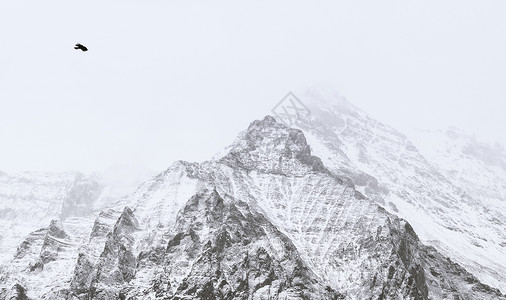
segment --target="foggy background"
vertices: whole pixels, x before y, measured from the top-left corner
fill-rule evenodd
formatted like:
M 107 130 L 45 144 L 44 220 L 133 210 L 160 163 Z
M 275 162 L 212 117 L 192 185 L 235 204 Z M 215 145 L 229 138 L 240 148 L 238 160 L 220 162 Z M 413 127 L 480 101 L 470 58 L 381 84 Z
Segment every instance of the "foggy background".
M 207 159 L 227 145 L 252 121 L 270 113 L 271 108 L 290 90 L 299 95 L 309 86 L 324 84 L 332 87 L 354 104 L 379 120 L 400 130 L 405 128 L 444 129 L 453 124 L 482 139 L 506 143 L 505 119 L 506 103 L 506 1 L 382 1 L 213 1 L 133 1 L 129 0 L 43 1 L 1 0 L 0 5 L 0 170 L 8 172 L 27 170 L 102 170 L 114 164 L 126 164 L 162 171 L 175 160 L 201 161 Z M 74 50 L 73 45 L 79 42 L 90 48 L 86 53 Z

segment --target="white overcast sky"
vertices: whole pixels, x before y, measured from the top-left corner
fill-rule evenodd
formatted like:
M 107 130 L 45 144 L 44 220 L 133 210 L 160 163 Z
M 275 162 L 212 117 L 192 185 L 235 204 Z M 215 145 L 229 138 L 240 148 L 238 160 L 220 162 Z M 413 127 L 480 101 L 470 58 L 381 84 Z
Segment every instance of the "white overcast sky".
M 323 82 L 333 87 L 350 101 L 381 121 L 400 129 L 410 127 L 433 129 L 454 125 L 485 139 L 506 143 L 506 1 L 469 0 L 447 1 L 207 1 L 58 0 L 0 0 L 0 170 L 8 172 L 26 170 L 101 170 L 113 164 L 131 164 L 158 170 L 164 169 L 174 160 L 202 161 L 227 145 L 253 120 L 262 117 L 289 91 L 303 91 L 306 87 Z M 91 49 L 86 53 L 75 51 L 73 45 L 79 41 Z

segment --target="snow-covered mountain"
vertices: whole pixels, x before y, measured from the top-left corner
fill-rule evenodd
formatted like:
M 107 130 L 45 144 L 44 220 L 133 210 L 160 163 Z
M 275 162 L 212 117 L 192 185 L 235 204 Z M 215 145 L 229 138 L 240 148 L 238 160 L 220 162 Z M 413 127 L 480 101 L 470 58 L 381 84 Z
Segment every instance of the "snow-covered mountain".
M 302 101 L 310 108 L 312 115 L 311 121 L 301 119 L 291 124 L 304 132 L 313 151 L 335 173 L 350 177 L 356 185 L 357 189 L 393 213 L 409 221 L 423 242 L 434 247 L 460 264 L 484 282 L 506 292 L 506 220 L 504 212 L 506 207 L 506 161 L 503 149 L 497 145 L 491 146 L 477 142 L 454 131 L 437 134 L 427 132 L 416 134 L 415 144 L 398 131 L 375 120 L 332 91 L 312 90 L 301 96 Z
M 86 230 L 76 229 L 86 227 L 52 221 L 49 226 L 33 232 L 21 243 L 15 256 L 0 270 L 0 299 L 374 299 L 505 299 L 500 291 L 481 283 L 477 278 L 453 261 L 453 257 L 421 242 L 410 224 L 384 208 L 389 201 L 402 213 L 406 207 L 399 204 L 420 201 L 420 207 L 444 200 L 410 198 L 410 190 L 394 192 L 393 174 L 368 174 L 377 167 L 373 162 L 371 169 L 362 171 L 359 164 L 348 157 L 348 140 L 334 144 L 331 127 L 318 126 L 316 119 L 313 124 L 296 124 L 310 134 L 307 140 L 303 131 L 285 126 L 270 116 L 253 122 L 221 156 L 203 163 L 176 162 L 165 171 L 142 184 L 137 190 L 104 209 L 93 222 L 86 223 L 86 218 L 74 219 L 74 223 L 89 224 Z M 436 178 L 445 178 L 432 168 L 423 170 Z M 430 193 L 447 192 L 443 187 L 455 188 L 450 182 Z M 386 144 L 397 139 L 385 134 Z M 364 166 L 368 164 L 362 154 L 357 153 Z M 418 158 L 415 149 L 406 158 Z M 323 154 L 321 158 L 313 154 L 312 148 Z M 415 148 L 410 144 L 403 144 L 405 148 Z M 383 151 L 380 146 L 370 151 Z M 408 169 L 414 177 L 418 172 Z
M 52 173 L 34 172 L 27 172 L 15 174 L 0 173 L 0 263 L 4 263 L 12 258 L 17 248 L 30 232 L 49 226 L 52 220 L 62 220 L 72 217 L 88 215 L 93 212 L 100 209 L 95 206 L 101 194 L 102 187 L 95 176 L 86 176 L 77 172 Z
M 10 174 L 0 171 L 0 264 L 7 262 L 16 252 L 17 247 L 21 244 L 30 233 L 49 226 L 54 219 L 71 226 L 75 220 L 88 219 L 92 222 L 99 212 L 117 199 L 134 190 L 138 184 L 148 178 L 146 171 L 140 171 L 123 166 L 114 166 L 101 173 L 86 175 L 79 172 L 27 172 Z M 80 221 L 73 225 L 81 225 Z M 139 176 L 145 176 L 140 181 Z
M 439 171 L 455 185 L 484 204 L 495 217 L 490 218 L 497 223 L 506 220 L 506 152 L 502 144 L 483 142 L 456 128 L 449 128 L 445 131 L 435 131 L 413 130 L 408 133 L 413 141 L 424 156 L 437 167 Z M 506 247 L 506 240 L 503 238 L 502 245 Z

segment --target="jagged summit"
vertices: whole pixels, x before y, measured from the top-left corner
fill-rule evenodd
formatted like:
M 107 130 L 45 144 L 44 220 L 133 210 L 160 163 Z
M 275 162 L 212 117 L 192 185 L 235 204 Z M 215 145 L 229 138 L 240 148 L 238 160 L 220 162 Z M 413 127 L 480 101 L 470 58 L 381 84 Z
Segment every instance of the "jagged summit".
M 265 172 L 270 172 L 292 176 L 301 176 L 305 174 L 309 171 L 320 172 L 328 172 L 319 158 L 312 155 L 310 148 L 302 131 L 288 127 L 283 124 L 278 122 L 271 116 L 267 116 L 262 120 L 258 120 L 251 123 L 248 128 L 229 149 L 228 154 L 221 158 L 220 162 L 243 168 L 249 170 L 253 170 Z
M 374 119 L 362 111 L 345 102 L 335 92 L 312 92 L 300 95 L 300 99 L 312 110 L 312 122 L 297 122 L 293 125 L 303 131 L 314 155 L 321 158 L 325 166 L 334 173 L 351 178 L 357 189 L 366 196 L 395 214 L 408 220 L 424 242 L 433 246 L 463 265 L 487 283 L 506 291 L 506 259 L 506 249 L 504 245 L 506 226 L 504 212 L 506 208 L 502 200 L 506 194 L 506 177 L 505 156 L 499 147 L 484 144 L 453 130 L 448 137 L 446 133 L 425 132 L 421 134 L 409 135 L 413 140 L 397 130 Z
M 252 129 L 250 128 L 256 126 L 261 126 L 268 125 L 275 126 L 276 124 L 280 125 L 282 125 L 278 123 L 273 116 L 267 115 L 261 120 L 255 120 L 248 126 L 248 130 Z
M 236 140 L 222 157 L 202 163 L 177 162 L 160 174 L 146 181 L 136 191 L 105 209 L 88 225 L 87 230 L 51 221 L 49 227 L 31 233 L 25 244 L 27 254 L 13 258 L 7 268 L 0 270 L 0 299 L 24 295 L 29 299 L 70 299 L 74 300 L 105 299 L 353 299 L 502 299 L 500 292 L 480 283 L 476 278 L 437 251 L 422 244 L 410 224 L 359 193 L 353 183 L 342 180 L 344 172 L 329 170 L 322 160 L 313 154 L 313 136 L 307 139 L 303 131 L 288 127 L 268 116 L 253 123 Z M 39 260 L 42 248 L 49 258 L 32 271 L 29 267 Z M 369 186 L 374 187 L 372 177 L 364 177 Z

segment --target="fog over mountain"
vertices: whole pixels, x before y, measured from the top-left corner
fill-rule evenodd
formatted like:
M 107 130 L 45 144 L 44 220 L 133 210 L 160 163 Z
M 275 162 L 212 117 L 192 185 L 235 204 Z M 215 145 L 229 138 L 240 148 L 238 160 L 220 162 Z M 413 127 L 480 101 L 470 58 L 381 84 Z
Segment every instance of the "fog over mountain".
M 132 164 L 158 171 L 175 160 L 202 161 L 228 145 L 235 136 L 238 128 L 245 128 L 252 120 L 262 118 L 289 90 L 301 96 L 309 85 L 325 83 L 337 90 L 376 119 L 403 131 L 411 127 L 433 130 L 443 130 L 452 125 L 490 141 L 506 142 L 505 122 L 506 100 L 506 38 L 506 2 L 498 0 L 476 1 L 471 0 L 425 1 L 418 3 L 389 0 L 378 2 L 325 0 L 314 2 L 286 0 L 243 3 L 228 0 L 213 2 L 201 1 L 124 1 L 6 0 L 0 2 L 0 108 L 0 169 L 6 172 L 78 170 L 89 173 L 116 164 Z M 90 48 L 86 53 L 72 49 L 77 42 Z
M 401 1 L 254 1 L 122 1 L 8 0 L 0 2 L 0 300 L 185 299 L 280 299 L 506 299 L 506 88 L 506 2 L 497 0 Z
M 333 91 L 309 90 L 301 98 L 313 101 L 301 102 L 293 93 L 280 104 L 281 113 L 254 121 L 229 146 L 209 160 L 199 163 L 178 161 L 156 176 L 149 178 L 126 195 L 112 194 L 99 175 L 25 173 L 21 175 L 2 174 L 2 265 L 0 269 L 0 299 L 349 299 L 505 299 L 505 254 L 504 189 L 506 178 L 494 171 L 505 159 L 498 145 L 490 147 L 451 131 L 449 138 L 457 148 L 442 147 L 431 153 L 421 150 L 402 133 L 373 119 Z M 444 160 L 461 160 L 458 168 L 449 168 Z M 425 133 L 437 140 L 443 139 L 440 134 Z M 492 173 L 495 185 L 487 184 Z

